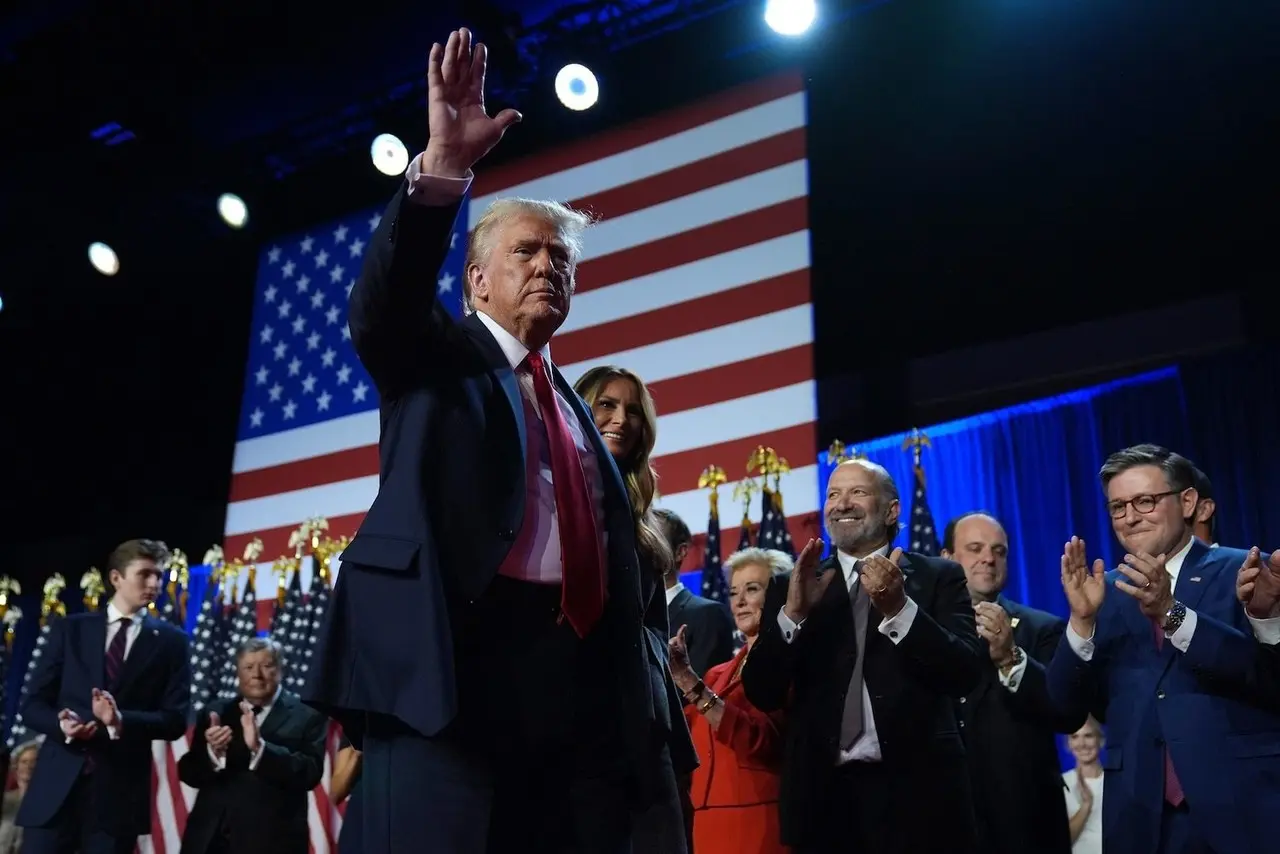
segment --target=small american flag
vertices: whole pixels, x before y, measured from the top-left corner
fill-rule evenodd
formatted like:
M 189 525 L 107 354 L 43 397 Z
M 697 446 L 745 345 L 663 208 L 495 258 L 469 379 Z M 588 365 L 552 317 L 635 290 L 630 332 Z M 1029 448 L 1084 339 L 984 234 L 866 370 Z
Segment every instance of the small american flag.
M 258 614 L 255 576 L 257 571 L 250 566 L 243 592 L 230 617 L 225 641 L 221 653 L 223 663 L 216 697 L 222 700 L 231 699 L 239 695 L 239 679 L 236 658 L 236 653 L 240 645 L 250 638 L 257 635 Z
M 794 559 L 795 555 L 792 537 L 782 507 L 781 494 L 766 487 L 762 492 L 761 521 L 758 536 L 758 543 L 761 548 L 777 550 L 786 553 Z
M 6 742 L 6 746 L 10 749 L 34 736 L 34 733 L 29 733 L 23 721 L 23 717 L 20 709 L 29 694 L 29 683 L 34 670 L 47 646 L 49 633 L 54 622 L 62 617 L 55 611 L 51 611 L 46 617 L 38 635 L 27 666 L 19 701 L 19 710 L 15 714 Z
M 728 599 L 727 586 L 723 571 L 720 544 L 720 528 L 718 516 L 718 495 L 713 491 L 710 496 L 710 508 L 706 534 L 706 543 L 702 573 L 702 597 L 726 603 Z
M 223 667 L 222 652 L 225 648 L 226 626 L 222 594 L 225 588 L 210 575 L 191 640 L 191 709 L 193 717 L 197 717 L 216 695 Z
M 301 585 L 301 569 L 293 571 L 287 586 L 284 604 L 277 610 L 271 630 L 271 637 L 281 646 L 285 665 L 284 685 L 287 690 L 298 693 L 302 686 L 302 682 L 298 676 L 295 664 L 301 656 L 309 628 L 309 611 L 303 596 Z
M 940 550 L 935 523 L 927 499 L 924 468 L 917 464 L 914 468 L 915 489 L 913 496 L 909 530 L 910 551 L 929 556 L 937 556 Z

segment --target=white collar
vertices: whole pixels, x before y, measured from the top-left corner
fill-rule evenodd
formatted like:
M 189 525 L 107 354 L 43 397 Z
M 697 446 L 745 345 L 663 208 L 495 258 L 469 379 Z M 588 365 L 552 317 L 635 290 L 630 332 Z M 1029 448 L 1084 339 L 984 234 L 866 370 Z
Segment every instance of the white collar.
M 677 582 L 670 587 L 666 588 L 666 600 L 669 607 L 676 596 L 682 591 L 686 589 L 682 582 Z
M 479 319 L 493 336 L 506 357 L 513 370 L 518 368 L 531 351 L 527 347 L 493 319 L 482 311 L 476 310 Z M 545 363 L 551 365 L 549 343 L 539 350 Z
M 1181 550 L 1166 560 L 1165 568 L 1171 577 L 1172 584 L 1176 585 L 1179 573 L 1192 546 L 1196 539 L 1192 536 Z
M 118 609 L 114 602 L 109 602 L 107 606 L 106 613 L 107 624 L 110 625 L 127 618 L 135 625 L 140 623 L 145 614 L 145 609 L 140 609 L 131 615 L 127 615 Z
M 856 565 L 862 559 L 854 557 L 842 551 L 837 551 L 837 558 L 848 582 L 852 583 L 852 579 L 856 576 Z M 890 544 L 886 544 L 880 548 L 875 550 L 871 554 L 883 556 L 887 556 L 890 548 Z

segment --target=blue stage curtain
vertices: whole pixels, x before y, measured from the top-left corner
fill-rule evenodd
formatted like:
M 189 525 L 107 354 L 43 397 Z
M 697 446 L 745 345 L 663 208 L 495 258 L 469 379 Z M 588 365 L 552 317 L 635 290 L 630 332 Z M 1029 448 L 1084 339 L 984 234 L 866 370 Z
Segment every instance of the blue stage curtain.
M 1274 550 L 1280 546 L 1280 356 L 1267 347 L 1254 350 L 1229 352 L 1201 359 L 1180 367 L 1195 452 L 1193 458 L 1213 483 L 1216 503 L 1217 542 L 1243 548 L 1254 546 Z
M 1186 422 L 1184 398 L 1177 370 L 1170 368 L 1108 384 L 922 429 L 932 442 L 923 457 L 929 506 L 939 527 L 958 514 L 983 509 L 1002 520 L 1010 536 L 1010 574 L 1006 594 L 1026 604 L 1065 616 L 1067 611 L 1060 584 L 1060 560 L 1064 543 L 1074 534 L 1087 540 L 1090 554 L 1114 567 L 1120 556 L 1096 474 L 1107 454 L 1138 442 L 1155 442 L 1176 449 L 1188 447 L 1191 433 Z M 913 489 L 912 454 L 902 449 L 907 433 L 854 444 L 858 452 L 888 469 L 902 493 L 902 520 L 909 518 Z M 823 497 L 832 465 L 825 452 L 819 456 L 819 490 Z

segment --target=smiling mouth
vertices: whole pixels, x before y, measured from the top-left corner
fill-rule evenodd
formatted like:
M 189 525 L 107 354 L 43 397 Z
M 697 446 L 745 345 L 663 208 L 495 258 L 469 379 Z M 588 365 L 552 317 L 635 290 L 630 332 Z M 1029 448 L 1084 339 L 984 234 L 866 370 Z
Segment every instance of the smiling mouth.
M 605 431 L 601 434 L 603 438 L 612 440 L 618 442 L 622 442 L 626 440 L 623 434 L 613 431 Z
M 852 522 L 856 522 L 861 521 L 859 518 L 850 516 L 839 516 L 837 517 L 833 517 L 832 521 L 836 523 Z

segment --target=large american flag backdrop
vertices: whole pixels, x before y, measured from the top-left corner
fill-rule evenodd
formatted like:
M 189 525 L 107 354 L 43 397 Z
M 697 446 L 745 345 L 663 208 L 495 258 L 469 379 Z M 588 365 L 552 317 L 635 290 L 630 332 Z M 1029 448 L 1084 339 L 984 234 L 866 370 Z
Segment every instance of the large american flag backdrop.
M 551 344 L 552 357 L 571 383 L 591 366 L 608 363 L 628 367 L 649 382 L 660 416 L 656 458 L 663 505 L 682 515 L 701 542 L 708 516 L 707 492 L 696 487 L 699 472 L 712 463 L 726 468 L 731 491 L 754 447 L 771 446 L 794 467 L 780 480 L 794 537 L 803 543 L 818 500 L 816 417 L 807 196 L 806 99 L 801 76 L 789 74 L 754 82 L 699 103 L 512 164 L 478 172 L 445 266 L 435 284 L 441 301 L 459 314 L 465 234 L 493 199 L 504 196 L 560 199 L 602 218 L 589 232 L 569 319 Z M 251 344 L 225 531 L 225 552 L 234 557 L 256 536 L 265 543 L 264 557 L 289 554 L 288 536 L 307 517 L 327 516 L 331 536 L 355 533 L 378 488 L 379 403 L 371 380 L 353 352 L 346 322 L 346 302 L 382 207 L 277 241 L 263 251 L 255 295 Z M 174 852 L 194 793 L 177 783 L 170 757 L 186 748 L 157 746 L 157 815 L 168 817 L 151 844 L 157 852 Z M 321 786 L 312 809 L 313 852 L 328 852 L 341 819 L 329 806 Z M 261 628 L 268 627 L 276 581 L 264 563 L 258 574 Z M 688 565 L 702 564 L 700 547 Z

